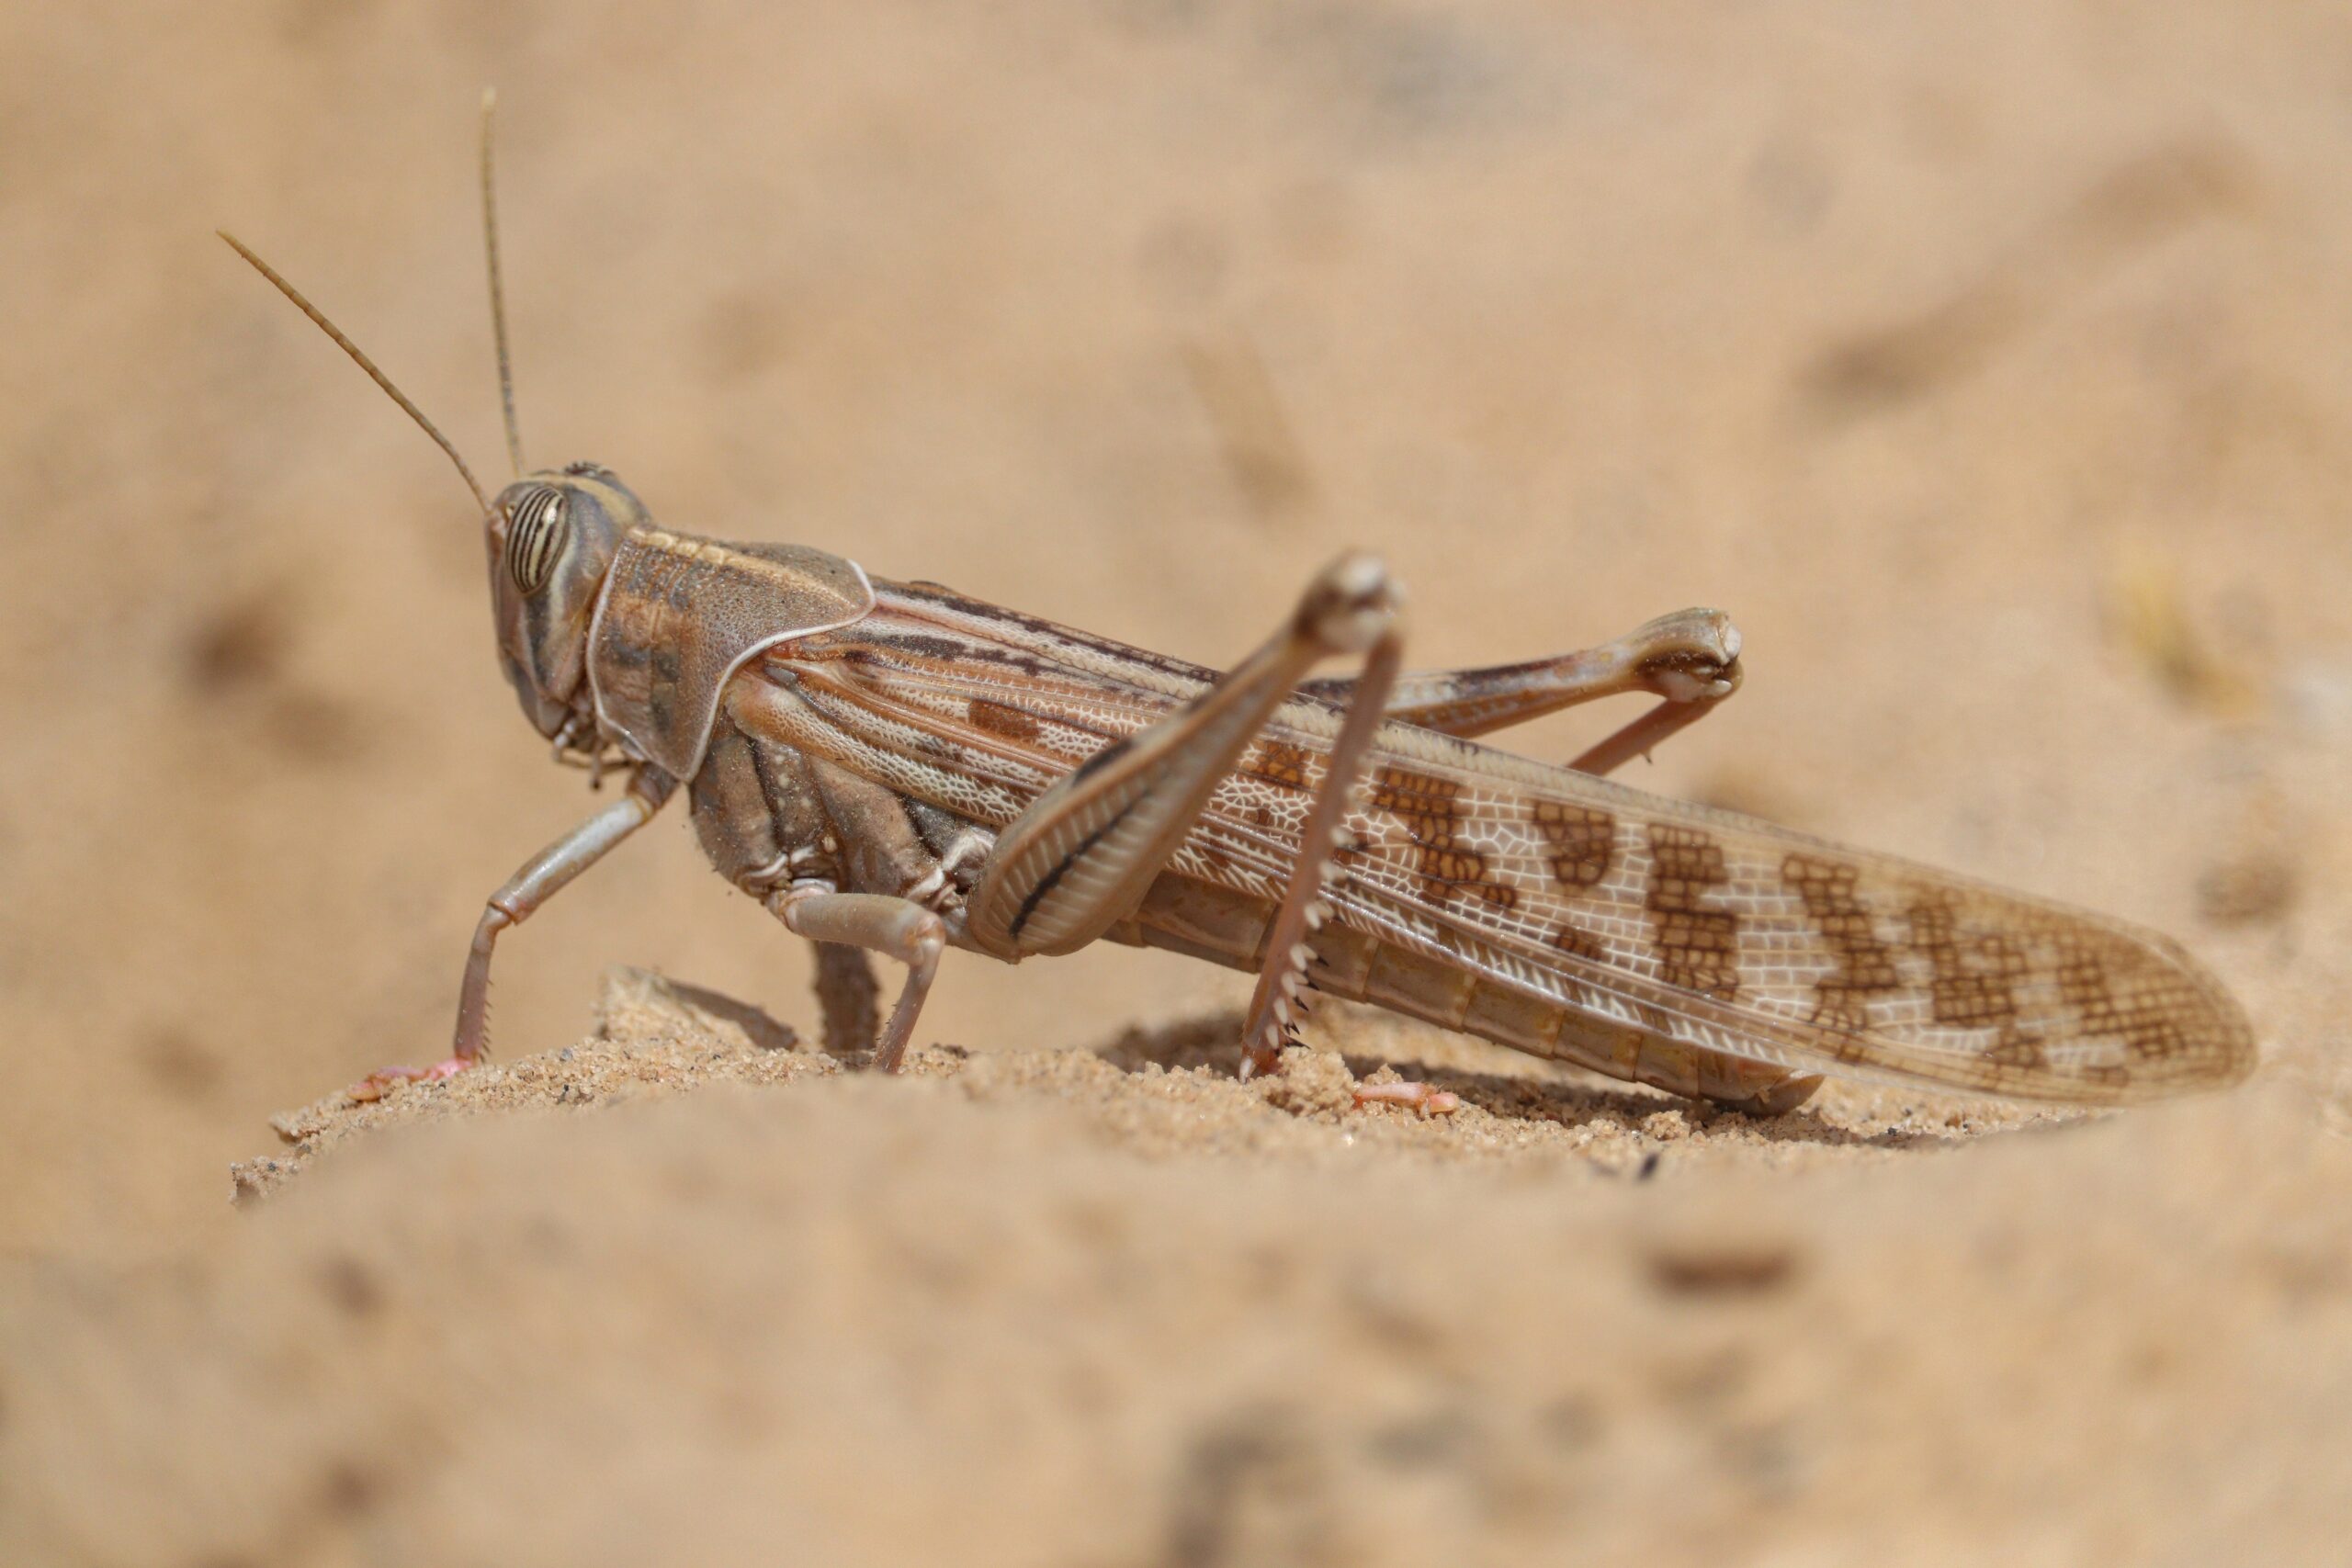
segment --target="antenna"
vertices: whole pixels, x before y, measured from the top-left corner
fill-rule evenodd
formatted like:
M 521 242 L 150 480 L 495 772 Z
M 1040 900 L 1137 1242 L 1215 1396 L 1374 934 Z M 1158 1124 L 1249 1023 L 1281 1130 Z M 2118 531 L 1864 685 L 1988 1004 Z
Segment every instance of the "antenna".
M 506 318 L 504 310 L 494 194 L 493 124 L 496 97 L 494 88 L 485 88 L 482 100 L 481 140 L 481 185 L 490 297 L 506 439 L 514 471 L 518 478 L 525 470 L 515 408 Z
M 492 511 L 490 499 L 452 444 L 405 394 L 342 332 L 288 282 L 240 241 L 225 231 L 218 231 L 220 236 L 319 327 L 377 383 L 446 453 L 486 514 Z

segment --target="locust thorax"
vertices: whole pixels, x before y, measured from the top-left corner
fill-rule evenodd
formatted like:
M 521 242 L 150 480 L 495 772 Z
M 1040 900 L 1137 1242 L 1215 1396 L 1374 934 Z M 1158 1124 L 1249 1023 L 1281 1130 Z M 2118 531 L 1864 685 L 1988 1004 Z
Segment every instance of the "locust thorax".
M 514 481 L 497 495 L 487 522 L 488 560 L 501 662 L 527 716 L 545 738 L 594 733 L 594 700 L 584 674 L 591 622 L 606 571 L 625 534 L 649 520 L 641 503 L 611 472 L 594 464 L 574 463 L 560 470 L 539 470 Z

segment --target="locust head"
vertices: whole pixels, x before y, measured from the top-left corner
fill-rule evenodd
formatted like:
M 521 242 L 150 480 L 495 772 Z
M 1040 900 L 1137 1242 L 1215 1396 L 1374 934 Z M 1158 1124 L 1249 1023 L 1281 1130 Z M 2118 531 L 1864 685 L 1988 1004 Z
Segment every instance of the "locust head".
M 603 582 L 623 536 L 648 520 L 644 506 L 610 471 L 590 463 L 575 463 L 559 470 L 535 471 L 503 489 L 486 515 L 486 542 L 494 620 L 502 665 L 527 716 L 543 736 L 560 740 L 594 735 L 593 698 L 584 674 L 591 623 Z
M 585 672 L 592 618 L 606 574 L 624 536 L 649 519 L 642 504 L 610 471 L 590 462 L 526 473 L 491 498 L 449 440 L 338 327 L 247 246 L 224 232 L 221 237 L 334 340 L 443 450 L 476 500 L 484 521 L 495 627 L 502 666 L 539 734 L 558 741 L 559 755 L 576 750 L 593 765 L 602 750 Z M 504 328 L 493 269 L 493 315 L 500 343 L 501 384 L 506 400 L 509 451 L 522 468 L 504 350 Z
M 483 105 L 481 184 L 492 313 L 508 452 L 519 477 L 491 498 L 454 445 L 359 347 L 277 272 L 241 242 L 223 231 L 226 242 L 331 338 L 441 448 L 472 494 L 484 520 L 495 627 L 502 667 L 538 733 L 556 741 L 557 755 L 597 770 L 609 741 L 600 733 L 586 670 L 592 623 L 603 584 L 624 536 L 649 519 L 642 504 L 610 471 L 591 462 L 526 472 L 517 426 L 499 263 L 492 170 L 491 97 Z

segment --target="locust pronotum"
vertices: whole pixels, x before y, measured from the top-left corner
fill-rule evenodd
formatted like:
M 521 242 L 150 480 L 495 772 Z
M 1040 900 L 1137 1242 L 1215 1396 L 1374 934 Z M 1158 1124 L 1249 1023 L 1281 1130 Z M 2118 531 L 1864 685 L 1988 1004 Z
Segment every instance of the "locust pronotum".
M 1343 996 L 1673 1092 L 1767 1113 L 1794 1108 L 1829 1074 L 2047 1101 L 2110 1105 L 2233 1083 L 2253 1066 L 2251 1031 L 2222 987 L 2170 941 L 2106 918 L 1611 783 L 1599 776 L 1714 708 L 1741 681 L 1737 633 L 1714 611 L 1668 615 L 1603 646 L 1544 660 L 1460 671 L 1400 674 L 1400 598 L 1379 560 L 1351 552 L 1322 570 L 1268 643 L 1220 674 L 793 545 L 721 543 L 663 530 L 613 473 L 592 463 L 524 471 L 499 272 L 487 98 L 481 173 L 494 340 L 514 482 L 488 496 L 451 444 L 345 336 L 241 243 L 229 242 L 331 336 L 448 455 L 482 510 L 500 658 L 526 713 L 562 761 L 627 774 L 623 796 L 532 859 L 489 899 L 466 964 L 451 1057 L 368 1079 L 447 1077 L 482 1055 L 493 942 L 656 814 L 683 783 L 702 845 L 720 873 L 817 947 L 829 1042 L 873 1044 L 876 1066 L 897 1069 L 945 947 L 1013 962 L 1110 937 L 1259 973 L 1244 1031 L 1243 1075 L 1271 1067 L 1315 994 Z M 1575 704 L 1635 692 L 1658 704 L 1564 768 L 1481 746 L 1472 739 Z M 907 979 L 877 1039 L 870 952 L 899 960 Z M 1307 679 L 1317 663 L 1361 655 L 1353 679 Z M 1390 1097 L 1443 1106 L 1415 1085 Z

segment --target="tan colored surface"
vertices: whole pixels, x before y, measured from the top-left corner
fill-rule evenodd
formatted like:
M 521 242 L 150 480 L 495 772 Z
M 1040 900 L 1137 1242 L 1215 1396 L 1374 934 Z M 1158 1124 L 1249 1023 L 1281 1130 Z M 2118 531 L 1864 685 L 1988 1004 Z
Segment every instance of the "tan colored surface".
M 16 7 L 0 16 L 0 1559 L 639 1562 L 668 1547 L 814 1560 L 1257 1561 L 1781 1546 L 1792 1562 L 2004 1546 L 2042 1560 L 2312 1556 L 2346 1520 L 2348 1110 L 2352 344 L 2352 23 L 2337 8 L 2064 6 L 1176 4 L 1080 7 Z M 1736 613 L 1751 672 L 1740 697 L 1636 778 L 2128 915 L 2188 938 L 2249 1004 L 2267 1043 L 2256 1085 L 2227 1100 L 2050 1132 L 1917 1097 L 1839 1096 L 1797 1136 L 1690 1121 L 1668 1101 L 1560 1080 L 1446 1122 L 1320 1115 L 1201 1075 L 1119 1071 L 1076 1047 L 1221 1042 L 1238 980 L 1121 951 L 1006 970 L 952 956 L 921 1036 L 971 1053 L 939 1081 L 874 1085 L 699 1041 L 680 1015 L 574 1045 L 603 970 L 644 964 L 812 1030 L 803 957 L 662 823 L 504 944 L 497 1014 L 506 1077 L 439 1092 L 456 1109 L 703 1070 L 792 1081 L 559 1119 L 488 1115 L 357 1138 L 277 1201 L 232 1212 L 224 1169 L 268 1141 L 265 1119 L 380 1063 L 436 1055 L 480 897 L 590 802 L 535 746 L 492 666 L 477 539 L 432 449 L 209 234 L 226 222 L 316 294 L 489 472 L 499 467 L 469 164 L 474 93 L 502 86 L 508 253 L 529 451 L 608 461 L 676 528 L 801 540 L 1196 659 L 1237 653 L 1340 545 L 1378 548 L 1413 591 L 1417 656 L 1435 663 L 1532 656 L 1695 602 Z M 1356 1055 L 1498 1073 L 1437 1036 L 1351 1012 L 1322 1036 Z M 1520 748 L 1562 757 L 1616 714 L 1535 726 Z
M 0 1544 L 12 1561 L 1120 1562 L 1713 1562 L 1769 1546 L 1770 1561 L 2301 1561 L 2345 1524 L 2340 1429 L 2352 1369 L 2345 1322 L 2352 1150 L 2278 1089 L 2101 1123 L 2033 1123 L 1833 1090 L 1818 1111 L 1760 1123 L 1494 1073 L 1485 1052 L 1430 1070 L 1470 1103 L 1448 1120 L 1351 1111 L 1338 1057 L 1295 1052 L 1282 1080 L 1249 1087 L 1183 1060 L 1192 1040 L 1132 1040 L 1114 1054 L 925 1051 L 898 1082 L 847 1074 L 743 1009 L 621 975 L 590 1040 L 363 1109 L 329 1103 L 279 1120 L 288 1148 L 240 1172 L 261 1204 L 235 1242 L 176 1268 L 130 1275 L 63 1259 L 21 1269 L 0 1305 L 10 1404 L 0 1454 Z

